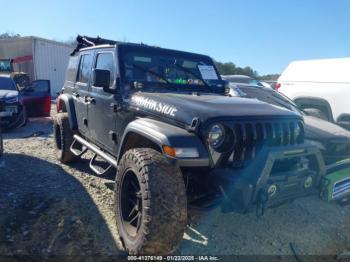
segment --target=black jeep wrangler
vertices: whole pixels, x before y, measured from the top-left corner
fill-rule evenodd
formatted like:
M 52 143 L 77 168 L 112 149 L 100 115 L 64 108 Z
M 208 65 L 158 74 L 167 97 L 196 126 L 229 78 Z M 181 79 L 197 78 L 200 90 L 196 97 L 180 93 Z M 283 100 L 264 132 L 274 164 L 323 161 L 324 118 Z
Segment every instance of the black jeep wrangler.
M 225 82 L 221 79 L 212 59 L 207 56 L 138 44 L 124 43 L 99 38 L 79 37 L 77 49 L 71 54 L 64 87 L 57 101 L 58 114 L 54 122 L 54 135 L 58 158 L 63 163 L 68 163 L 78 158 L 88 150 L 94 153 L 89 166 L 100 176 L 116 168 L 115 193 L 115 211 L 120 238 L 126 250 L 131 254 L 168 254 L 174 251 L 182 239 L 187 223 L 187 208 L 192 206 L 204 210 L 220 204 L 224 212 L 242 212 L 255 211 L 261 216 L 265 209 L 310 194 L 318 193 L 320 181 L 325 169 L 321 154 L 316 147 L 304 145 L 304 125 L 301 116 L 293 112 L 252 99 L 229 97 L 225 94 Z M 103 168 L 99 163 L 101 158 L 107 163 Z

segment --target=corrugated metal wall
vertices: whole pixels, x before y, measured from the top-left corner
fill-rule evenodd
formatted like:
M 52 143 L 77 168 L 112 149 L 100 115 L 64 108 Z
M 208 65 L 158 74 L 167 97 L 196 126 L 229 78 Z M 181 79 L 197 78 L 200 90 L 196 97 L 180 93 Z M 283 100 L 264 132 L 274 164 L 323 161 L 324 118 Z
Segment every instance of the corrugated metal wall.
M 73 51 L 74 47 L 62 43 L 35 37 L 20 37 L 22 38 L 0 40 L 0 58 L 9 58 L 14 59 L 14 70 L 28 73 L 32 80 L 41 79 L 48 79 L 51 83 L 51 95 L 56 97 L 56 93 L 61 90 L 64 82 L 66 68 L 69 60 L 69 54 Z
M 5 39 L 0 41 L 0 58 L 8 58 L 15 59 L 14 64 L 14 70 L 17 71 L 25 72 L 34 80 L 34 67 L 32 57 L 33 57 L 32 48 L 32 38 L 24 37 L 25 38 L 9 39 Z M 26 59 L 20 59 L 24 57 Z
M 51 83 L 51 95 L 56 97 L 56 93 L 61 90 L 64 83 L 65 75 L 66 70 L 70 54 L 74 48 L 70 46 L 63 44 L 47 40 L 41 39 L 34 39 L 34 55 L 35 75 L 36 79 L 49 79 Z

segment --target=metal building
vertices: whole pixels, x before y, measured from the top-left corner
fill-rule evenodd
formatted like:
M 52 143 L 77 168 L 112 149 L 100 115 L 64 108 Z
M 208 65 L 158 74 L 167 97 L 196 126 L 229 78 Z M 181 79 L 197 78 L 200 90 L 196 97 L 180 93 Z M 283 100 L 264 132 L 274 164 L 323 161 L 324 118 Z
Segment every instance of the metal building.
M 23 37 L 11 39 L 0 39 L 0 58 L 13 59 L 13 67 L 14 71 L 26 72 L 30 76 L 31 80 L 44 79 L 50 80 L 51 84 L 51 95 L 56 97 L 56 93 L 62 88 L 64 81 L 66 68 L 68 63 L 69 55 L 73 50 L 74 46 L 63 43 L 36 37 L 31 36 L 27 37 Z

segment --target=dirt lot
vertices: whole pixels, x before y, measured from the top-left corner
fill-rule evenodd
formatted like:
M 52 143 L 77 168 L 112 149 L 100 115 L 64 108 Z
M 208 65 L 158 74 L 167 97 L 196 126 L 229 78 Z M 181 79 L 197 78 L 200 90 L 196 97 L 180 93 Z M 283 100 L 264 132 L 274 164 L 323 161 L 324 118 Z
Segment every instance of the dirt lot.
M 6 166 L 0 170 L 0 255 L 22 254 L 47 255 L 102 255 L 107 259 L 114 255 L 125 254 L 120 247 L 113 212 L 113 176 L 103 178 L 95 176 L 88 168 L 88 160 L 84 159 L 69 166 L 61 165 L 56 161 L 50 119 L 30 120 L 27 126 L 5 134 L 5 157 Z M 208 254 L 223 255 L 227 254 L 292 255 L 291 244 L 298 254 L 335 255 L 350 249 L 350 206 L 341 207 L 333 203 L 326 203 L 314 197 L 297 200 L 292 204 L 269 210 L 260 220 L 253 214 L 244 215 L 232 214 L 221 214 L 219 209 L 200 214 L 191 211 L 192 221 L 188 228 L 178 254 Z

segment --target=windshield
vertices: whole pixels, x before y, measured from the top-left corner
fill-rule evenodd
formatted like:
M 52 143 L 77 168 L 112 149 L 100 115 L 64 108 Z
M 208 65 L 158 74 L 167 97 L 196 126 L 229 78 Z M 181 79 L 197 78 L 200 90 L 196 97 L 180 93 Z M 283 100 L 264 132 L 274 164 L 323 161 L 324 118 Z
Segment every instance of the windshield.
M 0 77 L 0 90 L 14 90 L 15 92 L 16 88 L 14 81 L 11 78 L 5 77 Z
M 279 92 L 274 91 L 274 93 L 279 95 L 281 99 L 284 99 L 288 104 L 289 102 L 290 107 L 292 111 L 297 112 L 303 115 L 305 115 L 305 112 L 297 105 L 289 98 L 283 94 Z
M 266 103 L 271 104 L 282 107 L 300 114 L 305 114 L 293 101 L 284 95 L 280 93 L 273 90 L 266 89 L 254 86 L 242 86 L 238 87 L 234 84 L 230 83 L 230 90 L 229 94 L 232 96 L 242 97 L 255 98 Z
M 159 88 L 167 88 L 181 90 L 190 89 L 196 91 L 222 92 L 224 85 L 217 72 L 212 60 L 209 57 L 174 51 L 157 48 L 121 46 L 121 77 L 123 82 L 128 85 L 132 85 L 136 82 L 138 88 L 146 87 Z

